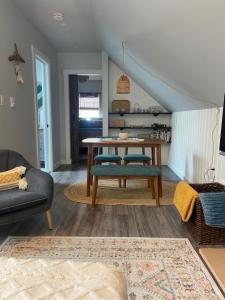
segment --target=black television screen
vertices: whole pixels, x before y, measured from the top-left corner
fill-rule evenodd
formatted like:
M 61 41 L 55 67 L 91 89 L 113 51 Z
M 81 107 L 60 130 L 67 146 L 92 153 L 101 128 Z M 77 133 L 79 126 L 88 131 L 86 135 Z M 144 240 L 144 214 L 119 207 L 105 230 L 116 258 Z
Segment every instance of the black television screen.
M 220 144 L 220 154 L 225 155 L 225 94 L 224 97 L 224 102 L 223 111 L 222 124 L 221 129 Z

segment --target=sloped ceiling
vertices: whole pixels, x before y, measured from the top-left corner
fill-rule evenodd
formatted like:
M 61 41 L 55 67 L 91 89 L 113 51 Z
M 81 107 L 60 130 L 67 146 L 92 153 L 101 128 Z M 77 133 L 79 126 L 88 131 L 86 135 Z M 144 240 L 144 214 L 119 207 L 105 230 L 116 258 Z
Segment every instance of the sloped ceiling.
M 16 3 L 45 35 L 49 38 L 59 51 L 95 51 L 102 48 L 108 53 L 111 59 L 121 67 L 148 92 L 154 97 L 166 108 L 171 111 L 187 110 L 211 107 L 217 105 L 222 105 L 225 88 L 225 0 L 114 0 L 25 0 L 15 0 Z M 50 17 L 53 10 L 60 10 L 64 12 L 67 25 L 59 29 Z M 125 62 L 123 65 L 122 41 L 125 41 Z

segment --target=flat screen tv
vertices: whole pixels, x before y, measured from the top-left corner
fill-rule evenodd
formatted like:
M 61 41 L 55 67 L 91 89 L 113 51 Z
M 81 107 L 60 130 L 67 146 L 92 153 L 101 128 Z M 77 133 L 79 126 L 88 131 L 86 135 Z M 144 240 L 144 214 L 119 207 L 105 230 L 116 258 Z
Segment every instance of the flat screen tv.
M 224 104 L 223 109 L 222 124 L 221 129 L 220 144 L 220 153 L 221 155 L 225 155 L 225 94 L 224 96 Z

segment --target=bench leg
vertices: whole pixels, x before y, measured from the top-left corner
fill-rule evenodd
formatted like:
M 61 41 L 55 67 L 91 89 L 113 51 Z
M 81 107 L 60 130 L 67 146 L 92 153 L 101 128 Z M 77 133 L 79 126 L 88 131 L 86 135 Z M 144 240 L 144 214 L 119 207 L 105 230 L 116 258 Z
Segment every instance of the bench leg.
M 154 179 L 152 176 L 150 179 L 152 191 L 152 198 L 155 199 L 155 192 Z
M 124 179 L 123 182 L 123 188 L 126 188 L 126 179 Z M 127 165 L 128 165 L 129 162 L 125 161 L 124 162 L 125 167 Z
M 150 166 L 150 160 L 148 161 L 143 161 L 143 165 L 146 166 Z M 146 187 L 151 188 L 151 178 L 149 178 L 148 181 L 148 186 Z
M 122 178 L 118 179 L 119 188 L 123 187 L 122 186 L 122 180 L 121 179 Z M 120 160 L 118 163 L 117 161 L 117 165 L 121 165 L 121 164 Z
M 160 206 L 159 193 L 159 181 L 158 177 L 155 176 L 154 179 L 154 187 L 155 193 L 156 205 L 159 206 Z
M 159 196 L 162 197 L 162 180 L 161 176 L 158 176 L 158 180 L 159 190 Z
M 124 179 L 123 182 L 123 188 L 126 188 L 126 179 Z
M 92 195 L 92 207 L 95 207 L 96 199 L 98 184 L 98 176 L 94 176 L 94 181 Z

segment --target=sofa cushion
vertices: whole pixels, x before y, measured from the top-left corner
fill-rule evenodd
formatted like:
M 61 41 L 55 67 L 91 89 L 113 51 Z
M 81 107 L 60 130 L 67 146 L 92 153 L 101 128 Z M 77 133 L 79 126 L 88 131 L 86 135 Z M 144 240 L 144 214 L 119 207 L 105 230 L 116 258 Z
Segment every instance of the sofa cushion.
M 26 208 L 41 204 L 47 200 L 47 198 L 43 195 L 37 193 L 24 191 L 18 189 L 14 189 L 12 190 L 0 191 L 0 215 L 3 214 L 17 211 Z

